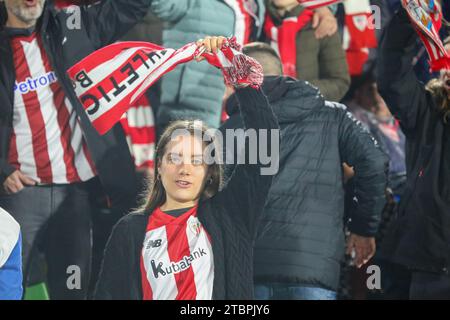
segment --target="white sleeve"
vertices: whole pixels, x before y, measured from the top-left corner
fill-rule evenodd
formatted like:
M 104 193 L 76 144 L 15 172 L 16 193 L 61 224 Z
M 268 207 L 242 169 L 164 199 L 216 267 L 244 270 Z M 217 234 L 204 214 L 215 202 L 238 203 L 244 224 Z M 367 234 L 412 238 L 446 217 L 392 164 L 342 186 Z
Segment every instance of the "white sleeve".
M 0 268 L 5 264 L 14 248 L 19 240 L 20 228 L 19 224 L 15 221 L 11 215 L 10 215 L 4 210 L 0 207 Z

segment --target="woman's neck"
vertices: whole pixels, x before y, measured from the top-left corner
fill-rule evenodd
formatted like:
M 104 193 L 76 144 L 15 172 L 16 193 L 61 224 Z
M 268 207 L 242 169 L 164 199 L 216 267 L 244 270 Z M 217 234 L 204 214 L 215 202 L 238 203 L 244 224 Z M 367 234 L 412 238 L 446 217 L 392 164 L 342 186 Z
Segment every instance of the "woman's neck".
M 185 202 L 180 202 L 168 199 L 167 200 L 160 208 L 163 211 L 167 211 L 180 209 L 189 208 L 196 206 L 198 202 L 198 200 L 191 201 Z

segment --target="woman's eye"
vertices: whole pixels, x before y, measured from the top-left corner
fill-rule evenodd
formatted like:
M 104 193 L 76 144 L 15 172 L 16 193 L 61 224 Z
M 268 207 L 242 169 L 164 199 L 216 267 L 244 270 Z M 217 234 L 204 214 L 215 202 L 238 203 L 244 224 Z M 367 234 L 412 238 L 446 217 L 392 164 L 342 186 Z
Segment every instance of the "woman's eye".
M 194 164 L 192 165 L 202 165 L 203 162 L 201 158 L 196 158 L 198 159 L 193 159 L 192 163 Z
M 181 164 L 182 161 L 180 156 L 176 155 L 169 155 L 169 157 L 168 158 L 170 163 L 177 164 Z

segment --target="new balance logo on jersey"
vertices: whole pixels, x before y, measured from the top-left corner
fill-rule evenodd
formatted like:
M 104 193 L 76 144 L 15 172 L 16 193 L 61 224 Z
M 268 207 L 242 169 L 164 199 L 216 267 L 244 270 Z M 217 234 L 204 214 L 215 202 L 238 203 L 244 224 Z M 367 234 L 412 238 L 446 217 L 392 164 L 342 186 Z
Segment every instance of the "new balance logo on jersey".
M 183 257 L 183 259 L 178 262 L 172 262 L 170 266 L 164 268 L 164 264 L 160 261 L 157 266 L 155 260 L 151 260 L 151 265 L 153 273 L 155 278 L 159 278 L 159 275 L 164 276 L 171 274 L 177 274 L 189 268 L 193 261 L 207 255 L 205 249 L 199 248 L 190 255 Z
M 156 239 L 158 240 L 149 240 L 149 241 L 146 246 L 146 248 L 147 250 L 151 248 L 157 248 L 161 246 L 162 240 L 160 239 Z

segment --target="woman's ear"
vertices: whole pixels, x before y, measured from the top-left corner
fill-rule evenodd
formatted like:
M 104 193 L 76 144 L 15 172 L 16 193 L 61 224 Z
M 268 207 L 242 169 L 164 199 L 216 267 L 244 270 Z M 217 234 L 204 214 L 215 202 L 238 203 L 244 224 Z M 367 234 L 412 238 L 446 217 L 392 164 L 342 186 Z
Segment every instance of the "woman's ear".
M 161 172 L 161 165 L 162 159 L 154 159 L 156 160 L 155 167 L 155 178 L 156 180 L 160 180 L 161 176 L 160 178 Z

